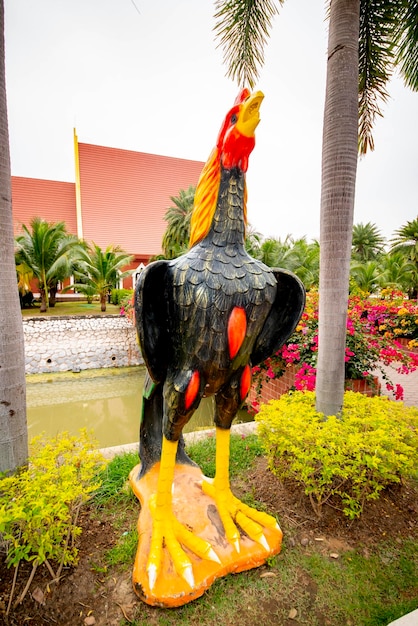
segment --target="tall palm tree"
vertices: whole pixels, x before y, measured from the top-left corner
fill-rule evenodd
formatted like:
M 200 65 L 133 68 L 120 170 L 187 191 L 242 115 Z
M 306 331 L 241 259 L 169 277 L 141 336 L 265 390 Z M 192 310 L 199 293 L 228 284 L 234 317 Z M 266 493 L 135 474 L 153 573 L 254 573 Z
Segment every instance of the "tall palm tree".
M 108 291 L 116 286 L 117 282 L 128 276 L 130 276 L 134 270 L 120 270 L 131 263 L 133 256 L 126 253 L 118 246 L 109 245 L 104 251 L 93 242 L 90 246 L 78 249 L 77 264 L 80 268 L 76 276 L 84 282 L 74 283 L 71 287 L 82 291 L 86 285 L 97 294 L 100 296 L 101 311 L 106 312 L 106 302 Z
M 385 240 L 380 231 L 376 225 L 369 222 L 366 224 L 360 223 L 353 225 L 352 246 L 352 256 L 357 260 L 363 262 L 369 261 L 375 259 L 383 252 Z
M 56 287 L 57 281 L 72 275 L 72 263 L 75 251 L 79 244 L 77 237 L 67 234 L 65 222 L 50 223 L 36 216 L 30 223 L 30 228 L 23 224 L 23 234 L 16 237 L 16 254 L 19 261 L 25 263 L 32 271 L 34 276 L 38 281 L 41 300 L 40 312 L 46 312 L 49 304 L 48 297 L 50 289 Z
M 386 85 L 396 65 L 411 51 L 415 60 L 408 70 L 418 76 L 418 59 L 412 38 L 402 54 L 395 44 L 405 40 L 403 33 L 415 31 L 418 12 L 418 0 L 411 0 L 415 10 L 408 13 L 408 2 L 400 0 L 332 0 L 330 8 L 326 98 L 325 102 L 322 164 L 320 292 L 319 313 L 319 341 L 316 392 L 316 409 L 326 415 L 338 414 L 342 408 L 344 391 L 344 359 L 346 319 L 357 161 L 357 150 L 362 154 L 373 148 L 372 130 L 375 117 L 381 114 L 378 102 L 387 100 Z
M 4 15 L 4 1 L 0 0 L 0 143 L 1 147 L 0 172 L 0 314 L 1 321 L 0 328 L 0 472 L 11 472 L 26 462 L 28 454 L 28 437 L 27 432 L 24 345 L 23 328 L 16 279 L 11 192 L 11 181 L 8 124 L 5 76 Z
M 324 115 L 322 160 L 320 266 L 319 343 L 316 390 L 316 409 L 326 415 L 338 414 L 342 407 L 344 391 L 346 321 L 358 149 L 362 155 L 373 148 L 372 129 L 375 116 L 381 114 L 378 101 L 387 99 L 386 85 L 396 64 L 405 63 L 403 70 L 413 88 L 418 88 L 417 22 L 418 0 L 331 0 L 329 15 L 329 33 L 327 63 L 327 80 Z M 228 67 L 228 75 L 253 87 L 258 74 L 258 67 L 263 61 L 263 49 L 276 8 L 271 0 L 216 0 L 215 31 L 224 49 L 224 57 Z
M 179 195 L 170 197 L 173 205 L 168 208 L 164 218 L 168 225 L 166 230 L 163 236 L 162 245 L 166 259 L 171 259 L 175 258 L 186 251 L 188 247 L 190 228 L 190 220 L 194 202 L 195 186 L 190 186 L 188 190 L 180 190 Z

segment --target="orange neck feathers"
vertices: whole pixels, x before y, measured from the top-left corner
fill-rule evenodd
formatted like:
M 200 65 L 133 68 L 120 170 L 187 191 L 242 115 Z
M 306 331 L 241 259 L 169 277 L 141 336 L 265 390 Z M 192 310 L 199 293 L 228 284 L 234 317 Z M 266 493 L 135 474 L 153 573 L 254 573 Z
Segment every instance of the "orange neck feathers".
M 190 229 L 190 237 L 189 244 L 191 248 L 206 237 L 210 229 L 216 209 L 218 197 L 221 176 L 220 151 L 217 146 L 213 150 L 201 173 L 196 189 L 194 200 L 194 206 L 191 218 Z M 246 208 L 247 192 L 246 185 L 244 190 L 243 211 L 243 218 L 245 226 L 247 225 L 247 212 Z

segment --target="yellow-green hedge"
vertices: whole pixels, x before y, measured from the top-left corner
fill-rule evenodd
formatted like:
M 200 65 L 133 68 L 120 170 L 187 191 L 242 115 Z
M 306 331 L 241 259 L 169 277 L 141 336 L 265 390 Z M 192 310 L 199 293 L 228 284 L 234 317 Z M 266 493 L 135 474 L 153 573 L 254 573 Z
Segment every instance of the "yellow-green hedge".
M 380 491 L 390 484 L 418 473 L 418 409 L 394 402 L 385 397 L 370 398 L 347 390 L 344 397 L 344 406 L 341 419 L 334 416 L 326 418 L 315 410 L 315 392 L 293 392 L 262 406 L 256 417 L 258 432 L 271 469 L 279 478 L 290 478 L 298 482 L 307 494 L 316 513 L 321 516 L 321 507 L 329 500 L 342 509 L 347 516 L 353 519 L 361 514 L 365 501 L 378 498 Z
M 77 563 L 77 549 L 73 539 L 82 531 L 77 525 L 78 514 L 81 507 L 100 484 L 99 473 L 105 462 L 100 452 L 94 449 L 94 442 L 86 431 L 82 430 L 78 437 L 71 436 L 65 431 L 54 438 L 38 437 L 32 440 L 31 445 L 32 452 L 27 466 L 12 476 L 0 478 L 0 534 L 6 544 L 7 564 L 17 566 L 21 560 L 33 561 L 38 566 L 50 560 L 62 565 Z

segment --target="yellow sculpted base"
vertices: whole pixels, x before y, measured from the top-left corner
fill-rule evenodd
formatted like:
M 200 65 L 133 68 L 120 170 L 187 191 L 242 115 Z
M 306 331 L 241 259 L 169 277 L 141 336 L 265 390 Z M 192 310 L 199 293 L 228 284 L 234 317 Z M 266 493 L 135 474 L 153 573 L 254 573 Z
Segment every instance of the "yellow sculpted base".
M 147 570 L 153 526 L 153 521 L 151 512 L 157 488 L 160 464 L 158 463 L 138 481 L 139 465 L 133 469 L 130 475 L 130 482 L 134 492 L 141 504 L 138 526 L 139 540 L 133 574 L 133 585 L 138 596 L 149 605 L 164 607 L 174 607 L 181 606 L 201 596 L 213 583 L 216 579 L 231 573 L 236 573 L 260 566 L 270 557 L 280 553 L 282 538 L 282 533 L 279 529 L 264 527 L 263 530 L 269 549 L 250 539 L 247 534 L 241 531 L 239 541 L 239 553 L 226 538 L 224 528 L 215 503 L 212 497 L 203 492 L 202 483 L 206 479 L 199 468 L 186 465 L 175 465 L 172 497 L 172 508 L 176 519 L 196 536 L 210 543 L 220 562 L 204 559 L 184 548 L 192 564 L 194 583 L 192 587 L 175 571 L 170 554 L 163 548 L 161 566 L 156 580 L 151 590 Z

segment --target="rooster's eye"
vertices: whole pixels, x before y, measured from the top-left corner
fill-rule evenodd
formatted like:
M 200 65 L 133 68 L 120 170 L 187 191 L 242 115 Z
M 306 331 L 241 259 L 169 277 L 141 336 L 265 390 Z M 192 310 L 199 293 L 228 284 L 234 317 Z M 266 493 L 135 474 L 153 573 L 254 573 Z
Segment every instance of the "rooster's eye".
M 234 113 L 231 117 L 231 121 L 230 119 L 231 124 L 235 124 L 237 121 L 237 115 L 235 114 Z

